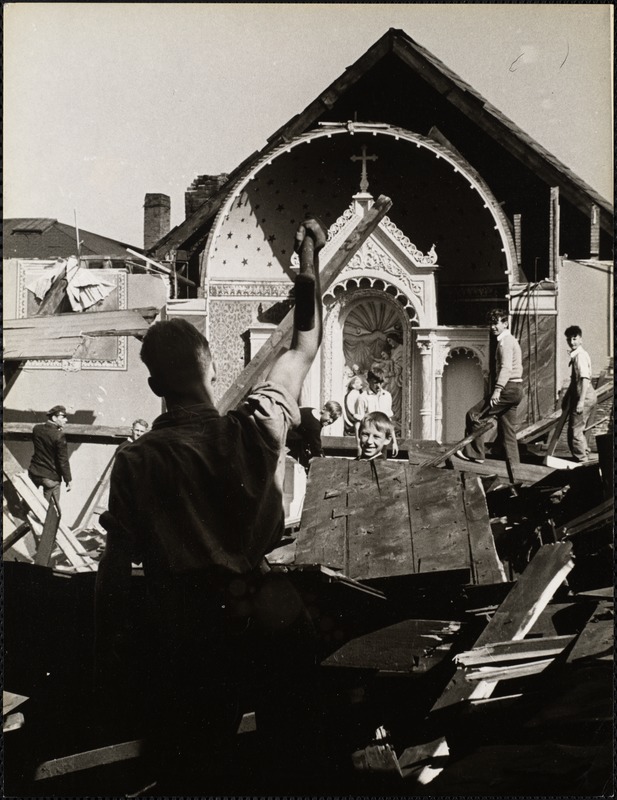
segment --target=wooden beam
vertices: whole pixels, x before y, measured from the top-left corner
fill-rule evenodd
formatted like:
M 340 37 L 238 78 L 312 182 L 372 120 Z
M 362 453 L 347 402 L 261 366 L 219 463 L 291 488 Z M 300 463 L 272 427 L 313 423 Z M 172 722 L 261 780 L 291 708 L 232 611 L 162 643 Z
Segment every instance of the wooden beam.
M 553 663 L 554 658 L 546 658 L 522 664 L 506 665 L 490 667 L 484 666 L 469 671 L 465 674 L 465 678 L 468 682 L 481 681 L 490 681 L 509 680 L 537 674 L 543 671 Z
M 94 522 L 93 515 L 102 513 L 98 507 L 99 503 L 105 492 L 109 487 L 111 472 L 115 457 L 115 451 L 104 470 L 95 488 L 90 500 L 80 514 L 80 521 L 79 530 L 87 530 L 93 527 Z
M 550 189 L 549 233 L 549 279 L 554 280 L 558 272 L 558 261 L 560 254 L 560 218 L 559 187 L 553 185 Z
M 450 460 L 454 469 L 470 474 L 485 476 L 489 476 L 494 475 L 501 478 L 509 478 L 506 462 L 495 459 L 488 459 L 482 464 L 466 461 L 455 456 L 451 456 Z M 542 465 L 518 463 L 512 466 L 515 482 L 530 485 L 545 478 L 556 470 L 551 467 Z
M 9 450 L 3 444 L 3 473 L 8 479 L 25 504 L 29 512 L 28 519 L 31 525 L 35 523 L 40 529 L 44 524 L 48 509 L 48 503 L 34 485 L 26 472 Z M 60 522 L 58 527 L 57 544 L 72 566 L 79 571 L 96 571 L 97 565 L 89 555 L 81 546 L 71 530 Z
M 19 331 L 24 333 L 30 330 L 48 333 L 58 336 L 87 333 L 91 335 L 98 330 L 106 330 L 113 326 L 135 324 L 141 321 L 151 323 L 160 312 L 160 308 L 155 306 L 107 311 L 75 312 L 56 314 L 51 318 L 42 319 L 38 316 L 15 319 L 4 319 L 3 324 L 4 331 Z
M 595 199 L 601 209 L 601 224 L 606 231 L 612 231 L 612 210 L 609 203 L 536 142 L 531 139 L 514 123 L 486 101 L 471 88 L 462 85 L 462 81 L 429 53 L 424 54 L 419 46 L 403 37 L 394 39 L 393 52 L 451 104 L 472 120 L 478 127 L 498 142 L 523 165 L 532 170 L 550 185 L 557 185 L 566 199 L 587 216 L 589 212 L 589 198 Z
M 271 366 L 276 358 L 290 345 L 293 329 L 294 310 L 292 308 L 251 361 L 222 397 L 218 404 L 219 411 L 223 414 L 239 404 L 251 388 L 266 372 Z M 375 229 L 392 205 L 392 201 L 388 197 L 381 195 L 364 217 L 349 234 L 346 239 L 324 267 L 320 275 L 322 293 L 326 292 L 336 277 Z
M 41 566 L 49 566 L 50 561 L 55 544 L 61 516 L 60 510 L 56 501 L 52 496 L 51 501 L 48 505 L 47 513 L 44 522 L 35 557 L 35 564 Z
M 131 254 L 143 260 L 149 267 L 151 272 L 153 270 L 170 276 L 173 280 L 188 286 L 195 287 L 196 284 L 192 281 L 178 274 L 176 270 L 168 267 L 148 257 L 129 248 L 126 250 Z
M 93 442 L 103 444 L 119 444 L 131 435 L 131 426 L 101 426 L 85 424 L 67 423 L 63 429 L 67 441 L 84 442 Z M 21 440 L 30 439 L 34 423 L 14 422 L 4 424 L 3 431 L 5 440 Z
M 572 536 L 589 529 L 608 523 L 614 516 L 614 502 L 612 498 L 607 500 L 590 510 L 570 521 L 556 530 L 555 534 L 558 539 Z
M 553 428 L 559 421 L 563 411 L 559 409 L 542 419 L 519 430 L 516 435 L 517 441 L 523 444 L 532 442 L 540 438 Z M 614 391 L 613 382 L 608 382 L 596 388 L 596 395 L 599 404 L 610 397 Z
M 495 421 L 489 419 L 484 423 L 475 431 L 458 442 L 448 447 L 444 452 L 439 454 L 421 465 L 422 468 L 431 467 L 436 467 L 447 459 L 454 455 L 457 451 L 463 448 L 468 444 L 486 433 L 490 430 L 495 427 Z
M 18 360 L 72 358 L 80 346 L 86 346 L 87 337 L 116 336 L 143 336 L 160 311 L 158 307 L 146 307 L 136 309 L 94 312 L 74 312 L 41 317 L 37 316 L 22 319 L 4 320 L 4 360 Z
M 572 558 L 572 546 L 568 542 L 551 545 L 545 545 L 540 548 L 474 644 L 474 648 L 523 639 L 532 627 L 574 565 Z M 499 675 L 469 682 L 465 668 L 459 668 L 431 709 L 431 714 L 473 699 L 485 699 L 491 695 L 500 679 Z M 404 775 L 416 774 L 416 780 L 422 784 L 430 783 L 442 770 L 444 765 L 429 762 L 442 754 L 448 754 L 447 740 L 443 736 L 431 743 L 427 754 L 427 745 L 418 745 L 405 749 L 399 760 Z M 429 764 L 424 766 L 428 758 Z
M 64 775 L 133 759 L 140 757 L 144 751 L 144 740 L 133 740 L 57 758 L 41 763 L 36 769 L 34 775 L 34 781 L 46 780 Z
M 519 640 L 494 643 L 474 648 L 457 654 L 454 658 L 455 663 L 465 666 L 483 666 L 500 662 L 555 656 L 562 652 L 576 637 L 572 635 L 558 636 Z

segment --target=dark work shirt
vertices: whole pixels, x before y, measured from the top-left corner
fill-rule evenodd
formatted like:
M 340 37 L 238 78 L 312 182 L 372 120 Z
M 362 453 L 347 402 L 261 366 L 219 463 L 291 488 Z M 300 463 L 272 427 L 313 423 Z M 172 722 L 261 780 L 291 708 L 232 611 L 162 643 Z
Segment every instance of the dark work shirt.
M 32 438 L 34 446 L 34 452 L 29 467 L 29 473 L 40 478 L 46 478 L 59 481 L 63 480 L 68 484 L 72 479 L 68 456 L 66 439 L 62 430 L 51 421 L 35 425 L 32 432 Z
M 324 455 L 321 439 L 321 434 L 322 426 L 320 420 L 315 418 L 313 414 L 313 409 L 309 407 L 300 407 L 300 425 L 288 434 L 286 443 L 292 457 L 296 458 L 303 466 L 308 466 L 309 459 L 313 457 L 320 457 Z
M 267 552 L 279 542 L 284 530 L 282 487 L 284 468 L 283 444 L 289 426 L 298 422 L 298 405 L 282 386 L 265 382 L 256 387 L 241 408 L 222 416 L 211 406 L 200 404 L 164 413 L 155 420 L 151 430 L 117 451 L 111 477 L 109 511 L 101 515 L 101 523 L 108 533 L 108 547 L 113 537 L 121 539 L 133 562 L 143 562 L 146 577 L 158 583 L 173 577 L 217 568 L 238 574 L 255 569 Z

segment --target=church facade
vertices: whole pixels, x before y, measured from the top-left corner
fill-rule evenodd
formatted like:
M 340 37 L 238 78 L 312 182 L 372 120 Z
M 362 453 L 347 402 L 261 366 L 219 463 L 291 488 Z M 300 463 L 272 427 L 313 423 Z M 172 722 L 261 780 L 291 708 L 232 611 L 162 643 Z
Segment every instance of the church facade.
M 328 229 L 328 243 L 320 255 L 322 269 L 380 194 L 393 199 L 390 211 L 324 295 L 324 342 L 303 390 L 302 404 L 318 406 L 330 398 L 342 402 L 350 379 L 379 367 L 392 394 L 396 425 L 402 436 L 453 442 L 463 434 L 464 411 L 482 396 L 490 377 L 492 353 L 484 314 L 494 306 L 509 311 L 512 327 L 523 348 L 527 393 L 520 409 L 520 422 L 531 421 L 552 410 L 563 376 L 558 343 L 565 325 L 599 317 L 596 309 L 582 309 L 578 319 L 561 319 L 558 285 L 566 264 L 590 265 L 603 275 L 611 292 L 612 213 L 609 204 L 403 32 L 390 30 L 331 86 L 270 139 L 268 145 L 219 182 L 207 175 L 210 192 L 195 201 L 196 181 L 187 219 L 150 249 L 150 254 L 193 280 L 206 307 L 206 330 L 218 367 L 217 390 L 222 396 L 293 304 L 293 282 L 299 265 L 293 251 L 294 232 L 307 213 L 316 214 Z M 610 312 L 591 353 L 598 369 L 606 367 L 611 353 Z M 332 435 L 342 434 L 342 421 L 327 430 Z M 589 304 L 598 303 L 608 303 L 592 292 Z

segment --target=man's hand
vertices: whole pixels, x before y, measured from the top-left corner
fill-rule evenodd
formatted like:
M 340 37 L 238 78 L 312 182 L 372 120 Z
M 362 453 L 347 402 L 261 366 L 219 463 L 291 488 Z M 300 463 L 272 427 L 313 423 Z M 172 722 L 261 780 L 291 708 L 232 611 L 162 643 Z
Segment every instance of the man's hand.
M 71 483 L 69 482 L 70 483 L 66 483 L 66 491 L 69 492 L 71 491 Z
M 501 394 L 501 388 L 496 388 L 493 392 L 490 399 L 490 406 L 493 407 L 497 404 L 499 403 Z
M 575 412 L 578 414 L 582 414 L 584 409 L 584 405 L 583 401 L 579 400 L 576 405 Z

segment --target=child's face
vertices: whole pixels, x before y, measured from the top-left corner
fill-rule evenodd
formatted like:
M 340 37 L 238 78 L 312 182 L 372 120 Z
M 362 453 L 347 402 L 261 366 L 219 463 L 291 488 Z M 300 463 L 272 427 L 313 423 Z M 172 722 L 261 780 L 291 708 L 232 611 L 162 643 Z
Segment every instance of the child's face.
M 356 390 L 358 391 L 362 389 L 363 383 L 361 378 L 357 377 L 350 382 L 349 387 L 352 390 Z
M 373 424 L 369 423 L 365 426 L 362 426 L 360 432 L 360 443 L 363 458 L 371 458 L 381 453 L 384 447 L 391 443 L 391 438 L 384 432 L 380 432 Z
M 322 409 L 320 416 L 320 422 L 322 427 L 329 426 L 335 421 L 333 417 L 330 412 L 326 409 Z
M 566 336 L 567 343 L 570 349 L 574 349 L 581 345 L 582 345 L 582 336 L 578 335 Z
M 377 380 L 370 380 L 370 378 L 368 382 L 370 390 L 374 393 L 378 393 L 380 391 L 381 387 L 381 382 Z

